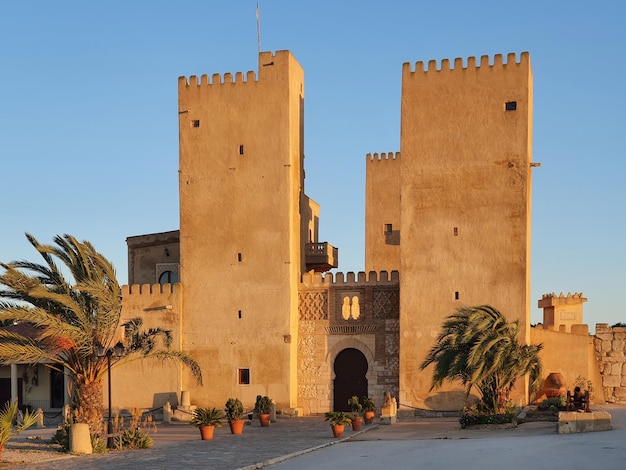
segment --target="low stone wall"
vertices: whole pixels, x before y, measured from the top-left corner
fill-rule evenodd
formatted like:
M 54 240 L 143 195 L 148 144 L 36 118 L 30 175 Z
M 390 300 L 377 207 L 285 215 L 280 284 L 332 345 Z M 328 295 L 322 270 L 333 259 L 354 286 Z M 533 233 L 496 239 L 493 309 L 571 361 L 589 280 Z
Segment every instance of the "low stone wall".
M 582 412 L 569 412 L 559 412 L 558 425 L 558 433 L 563 434 L 589 432 L 600 431 L 607 431 L 612 429 L 611 420 L 611 416 L 608 412 L 600 411 L 586 413 Z
M 602 384 L 607 402 L 626 403 L 626 327 L 611 327 L 607 324 L 596 324 L 596 328 L 594 340 L 594 347 L 600 370 L 602 377 Z

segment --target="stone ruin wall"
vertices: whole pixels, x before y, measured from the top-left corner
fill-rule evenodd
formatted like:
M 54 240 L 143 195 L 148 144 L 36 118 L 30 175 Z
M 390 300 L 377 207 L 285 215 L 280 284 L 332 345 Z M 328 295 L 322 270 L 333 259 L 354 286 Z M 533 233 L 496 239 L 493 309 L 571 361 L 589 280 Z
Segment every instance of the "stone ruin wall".
M 389 274 L 371 272 L 368 277 L 362 271 L 356 275 L 348 273 L 345 279 L 343 273 L 338 273 L 334 279 L 332 274 L 305 274 L 299 290 L 298 390 L 298 406 L 305 414 L 322 413 L 333 409 L 333 397 L 334 361 L 339 351 L 350 347 L 359 349 L 368 359 L 368 393 L 374 400 L 378 409 L 382 406 L 385 392 L 389 391 L 394 396 L 398 397 L 399 387 L 399 277 L 396 271 Z M 343 305 L 345 297 L 352 298 L 356 296 L 359 300 L 359 309 L 357 319 L 348 314 Z
M 611 327 L 607 324 L 596 324 L 595 336 L 593 341 L 602 379 L 602 384 L 607 402 L 626 403 L 626 327 Z

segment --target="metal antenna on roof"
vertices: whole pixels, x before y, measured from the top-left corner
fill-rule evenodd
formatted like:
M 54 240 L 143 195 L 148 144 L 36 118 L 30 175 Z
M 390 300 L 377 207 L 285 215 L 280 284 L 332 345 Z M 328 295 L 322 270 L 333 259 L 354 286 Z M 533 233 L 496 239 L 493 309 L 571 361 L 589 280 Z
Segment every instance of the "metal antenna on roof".
M 260 54 L 261 50 L 260 31 L 260 13 L 259 4 L 257 1 L 256 10 L 257 30 L 258 51 Z

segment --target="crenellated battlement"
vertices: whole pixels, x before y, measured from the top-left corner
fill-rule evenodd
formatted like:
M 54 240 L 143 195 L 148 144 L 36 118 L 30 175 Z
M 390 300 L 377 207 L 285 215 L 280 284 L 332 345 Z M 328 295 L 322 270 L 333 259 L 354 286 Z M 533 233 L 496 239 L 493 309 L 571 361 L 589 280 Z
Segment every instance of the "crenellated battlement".
M 166 298 L 172 295 L 179 296 L 182 291 L 182 285 L 179 283 L 171 284 L 167 283 L 162 285 L 157 283 L 153 284 L 146 284 L 138 285 L 140 284 L 126 285 L 122 286 L 122 299 L 132 296 L 157 297 L 160 296 Z
M 391 161 L 400 162 L 401 152 L 390 152 L 386 153 L 382 153 L 368 153 L 366 156 L 367 163 L 368 162 Z
M 302 275 L 301 284 L 306 287 L 329 287 L 332 285 L 338 286 L 381 285 L 394 285 L 399 283 L 399 271 L 393 271 L 389 272 L 385 271 L 376 272 L 371 270 L 369 273 L 359 272 L 355 275 L 354 271 L 345 274 L 340 272 L 333 275 L 333 273 L 306 273 Z
M 552 293 L 543 294 L 541 299 L 538 303 L 539 308 L 542 308 L 559 305 L 580 304 L 587 302 L 588 299 L 583 296 L 583 293 L 569 293 L 565 295 L 561 292 L 559 295 Z
M 178 79 L 179 92 L 191 87 L 213 87 L 221 85 L 243 85 L 256 83 L 265 79 L 271 79 L 273 75 L 265 72 L 271 68 L 281 68 L 289 63 L 290 58 L 292 57 L 290 51 L 276 51 L 275 53 L 269 52 L 263 52 L 259 53 L 259 68 L 258 79 L 256 71 L 248 71 L 244 74 L 243 72 L 229 73 L 222 74 L 217 73 L 210 75 L 204 74 L 199 77 L 197 75 L 185 76 L 180 76 Z
M 426 69 L 422 60 L 415 63 L 415 67 L 413 70 L 410 62 L 403 63 L 403 76 L 425 73 L 466 72 L 491 72 L 498 69 L 504 69 L 514 66 L 524 66 L 528 67 L 530 63 L 530 57 L 528 52 L 522 52 L 518 61 L 516 61 L 516 53 L 508 53 L 506 64 L 502 54 L 496 54 L 493 58 L 493 62 L 490 61 L 490 56 L 486 55 L 481 56 L 478 65 L 474 56 L 468 57 L 465 66 L 462 58 L 455 58 L 452 67 L 449 59 L 442 59 L 439 65 L 437 60 L 428 60 Z
M 180 76 L 178 79 L 179 83 L 179 90 L 194 86 L 198 87 L 231 84 L 236 84 L 256 82 L 256 73 L 253 71 L 247 71 L 244 78 L 244 72 L 236 72 L 233 77 L 233 73 L 226 73 L 222 76 L 221 74 L 212 74 L 209 81 L 209 74 L 202 74 L 200 77 L 193 75 L 188 78 L 184 76 Z

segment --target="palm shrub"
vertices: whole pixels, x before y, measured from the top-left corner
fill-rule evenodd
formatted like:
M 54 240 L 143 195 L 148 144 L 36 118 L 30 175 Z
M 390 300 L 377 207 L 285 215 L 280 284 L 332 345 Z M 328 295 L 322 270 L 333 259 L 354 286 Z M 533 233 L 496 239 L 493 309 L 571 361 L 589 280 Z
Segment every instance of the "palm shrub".
M 510 393 L 519 377 L 530 375 L 531 391 L 538 389 L 541 377 L 541 361 L 539 355 L 543 345 L 522 345 L 518 343 L 519 322 L 508 322 L 498 310 L 488 305 L 460 308 L 446 319 L 436 342 L 421 365 L 421 369 L 434 365 L 431 390 L 440 387 L 444 381 L 459 381 L 464 385 L 467 396 L 473 389 L 478 393 L 482 406 L 487 412 L 505 414 Z
M 38 420 L 38 414 L 26 412 L 24 415 L 19 411 L 17 399 L 11 403 L 7 402 L 2 410 L 0 410 L 0 462 L 2 450 L 8 441 L 22 431 L 36 424 Z M 15 421 L 18 424 L 14 425 Z
M 34 364 L 39 364 L 67 375 L 74 392 L 73 406 L 76 421 L 89 424 L 91 433 L 95 436 L 102 430 L 103 406 L 102 381 L 107 372 L 107 358 L 96 355 L 97 345 L 109 349 L 118 341 L 118 332 L 121 325 L 122 296 L 113 265 L 88 242 L 80 242 L 71 235 L 55 236 L 53 245 L 40 244 L 32 235 L 26 234 L 27 239 L 43 259 L 42 264 L 25 261 L 16 261 L 0 264 L 0 320 L 21 323 L 33 327 L 28 335 L 0 328 L 0 364 L 4 365 L 19 361 Z M 143 359 L 155 359 L 159 361 L 174 361 L 188 367 L 201 385 L 202 377 L 199 365 L 187 353 L 171 349 L 171 332 L 160 328 L 141 331 L 142 319 L 133 319 L 125 324 L 124 357 L 111 357 L 112 367 L 124 362 Z
M 352 419 L 350 415 L 344 412 L 331 411 L 325 413 L 325 421 L 330 422 L 330 426 L 337 425 L 348 425 L 348 426 L 352 423 Z
M 122 431 L 121 435 L 115 438 L 116 446 L 123 449 L 143 449 L 152 448 L 153 444 L 153 440 L 151 436 L 140 428 L 127 428 Z
M 211 426 L 222 427 L 223 423 L 220 421 L 223 416 L 221 411 L 215 408 L 206 407 L 204 408 L 198 408 L 194 410 L 192 419 L 190 424 L 197 427 L 207 426 Z

